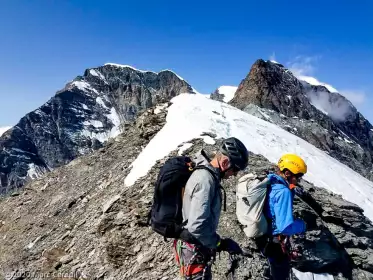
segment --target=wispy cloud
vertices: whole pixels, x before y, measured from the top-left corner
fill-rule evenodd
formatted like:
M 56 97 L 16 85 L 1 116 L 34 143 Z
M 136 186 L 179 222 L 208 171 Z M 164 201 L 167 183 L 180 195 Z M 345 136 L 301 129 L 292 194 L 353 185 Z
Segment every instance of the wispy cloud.
M 287 63 L 289 70 L 293 72 L 295 76 L 307 76 L 314 75 L 316 68 L 316 66 L 315 66 L 320 58 L 320 56 L 309 56 L 299 55 Z
M 321 85 L 327 88 L 331 92 L 337 92 L 345 97 L 355 106 L 360 107 L 365 104 L 365 103 L 368 98 L 364 91 L 356 89 L 343 89 L 337 90 L 328 84 L 319 81 L 315 76 L 321 56 L 317 55 L 310 56 L 304 55 L 299 55 L 287 62 L 288 69 L 299 79 L 313 85 Z M 332 101 L 328 95 L 322 94 L 316 94 L 312 92 L 308 94 L 311 103 L 316 107 L 329 114 L 329 116 L 336 120 L 341 121 L 352 112 L 352 108 L 349 102 L 347 102 L 341 99 Z
M 344 96 L 351 102 L 356 106 L 364 104 L 365 100 L 366 102 L 366 97 L 367 97 L 365 92 L 360 90 L 343 90 L 339 92 L 341 93 L 340 94 Z
M 271 61 L 276 61 L 276 55 L 274 51 L 270 56 L 271 57 L 269 57 Z

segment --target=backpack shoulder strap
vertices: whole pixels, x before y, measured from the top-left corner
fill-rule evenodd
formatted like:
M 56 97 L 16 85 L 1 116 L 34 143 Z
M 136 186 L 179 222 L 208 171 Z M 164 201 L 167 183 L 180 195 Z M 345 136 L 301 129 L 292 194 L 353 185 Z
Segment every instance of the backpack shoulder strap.
M 216 181 L 220 184 L 220 182 L 215 173 L 210 169 L 206 166 L 201 165 L 197 165 L 196 167 L 195 165 L 194 172 L 195 170 L 199 170 L 203 169 L 208 171 Z
M 220 183 L 220 181 L 217 177 L 216 175 L 212 170 L 205 166 L 201 165 L 194 167 L 194 170 L 201 169 L 207 170 L 210 173 L 217 183 L 219 187 L 219 189 L 221 189 L 223 193 L 223 210 L 226 211 L 226 196 L 226 192 L 224 188 Z

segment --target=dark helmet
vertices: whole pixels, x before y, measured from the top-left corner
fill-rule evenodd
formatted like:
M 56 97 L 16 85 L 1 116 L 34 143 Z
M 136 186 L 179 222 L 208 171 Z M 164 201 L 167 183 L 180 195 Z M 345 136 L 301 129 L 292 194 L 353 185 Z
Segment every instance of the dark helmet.
M 243 170 L 247 167 L 248 163 L 248 151 L 245 146 L 241 141 L 234 137 L 233 137 L 223 140 L 220 150 L 221 153 L 229 158 L 232 164 L 239 170 Z

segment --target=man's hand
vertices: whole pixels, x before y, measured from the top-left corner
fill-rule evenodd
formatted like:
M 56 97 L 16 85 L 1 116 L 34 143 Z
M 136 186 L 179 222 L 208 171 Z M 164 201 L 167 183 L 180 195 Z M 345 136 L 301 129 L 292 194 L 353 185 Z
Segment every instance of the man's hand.
M 220 244 L 218 245 L 217 250 L 218 252 L 225 251 L 229 253 L 230 254 L 242 254 L 243 252 L 238 243 L 233 240 L 229 238 L 223 238 L 220 240 Z

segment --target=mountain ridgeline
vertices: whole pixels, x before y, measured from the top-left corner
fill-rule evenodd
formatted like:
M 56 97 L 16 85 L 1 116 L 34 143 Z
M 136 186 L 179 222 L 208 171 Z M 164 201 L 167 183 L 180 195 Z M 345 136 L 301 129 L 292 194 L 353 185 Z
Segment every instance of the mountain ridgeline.
M 26 182 L 67 163 L 80 156 L 102 147 L 105 142 L 126 130 L 127 124 L 137 118 L 138 113 L 157 104 L 168 101 L 173 97 L 181 93 L 195 93 L 194 89 L 184 80 L 171 71 L 167 70 L 158 73 L 138 70 L 131 67 L 114 64 L 107 64 L 103 66 L 86 70 L 83 76 L 78 76 L 42 106 L 22 118 L 14 127 L 3 134 L 0 138 L 0 194 L 23 186 Z M 211 95 L 212 99 L 226 102 L 244 111 L 275 124 L 307 141 L 370 180 L 373 180 L 373 127 L 345 97 L 336 92 L 331 92 L 325 87 L 312 85 L 295 77 L 293 73 L 280 64 L 269 61 L 257 60 L 253 65 L 248 75 L 240 84 L 236 92 L 234 87 L 221 87 Z
M 171 71 L 167 70 L 157 73 L 149 71 L 141 71 L 125 65 L 107 64 L 97 68 L 87 69 L 83 76 L 79 76 L 69 83 L 46 103 L 36 110 L 25 115 L 15 126 L 0 137 L 0 194 L 22 186 L 29 180 L 33 179 L 46 172 L 66 164 L 78 156 L 89 153 L 102 146 L 105 141 L 116 136 L 126 129 L 126 123 L 134 120 L 140 111 L 166 101 L 181 93 L 195 93 L 188 83 Z

